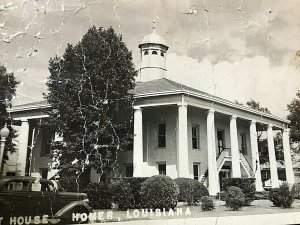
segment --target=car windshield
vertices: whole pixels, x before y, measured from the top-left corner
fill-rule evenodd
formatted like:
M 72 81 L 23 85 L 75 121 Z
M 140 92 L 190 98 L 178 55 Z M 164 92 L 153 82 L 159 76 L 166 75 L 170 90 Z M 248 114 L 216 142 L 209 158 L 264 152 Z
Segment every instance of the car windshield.
M 54 184 L 51 182 L 36 180 L 29 180 L 31 181 L 25 180 L 14 180 L 6 182 L 3 186 L 2 189 L 2 190 L 7 191 L 37 191 L 50 192 L 54 192 L 55 190 Z
M 11 182 L 7 182 L 3 187 L 3 190 L 10 191 L 28 191 L 31 189 L 29 188 L 30 184 L 29 181 L 9 181 Z

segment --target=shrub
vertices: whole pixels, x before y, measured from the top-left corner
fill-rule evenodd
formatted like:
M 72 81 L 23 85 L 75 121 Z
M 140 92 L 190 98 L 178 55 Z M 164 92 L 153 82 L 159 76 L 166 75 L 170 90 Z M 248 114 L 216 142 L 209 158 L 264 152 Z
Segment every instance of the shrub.
M 179 188 L 179 192 L 178 199 L 179 201 L 183 201 L 188 203 L 188 205 L 191 205 L 193 203 L 201 202 L 200 201 L 203 196 L 207 196 L 210 194 L 209 193 L 206 187 L 201 183 L 193 179 L 187 178 L 178 178 L 174 180 L 176 184 L 177 184 Z
M 224 201 L 225 201 L 225 191 L 221 191 L 218 193 L 217 194 L 216 198 L 221 200 Z
M 288 184 L 284 182 L 279 188 L 270 189 L 269 194 L 269 198 L 272 202 L 274 206 L 286 208 L 291 208 L 293 202 L 295 198 L 295 193 L 292 187 L 291 190 Z
M 255 183 L 255 178 L 224 178 L 223 181 L 222 189 L 226 192 L 227 188 L 232 186 L 239 187 L 243 192 L 245 196 L 245 200 L 244 205 L 250 205 L 253 200 L 254 202 L 255 198 L 255 194 L 256 190 Z
M 179 191 L 177 184 L 169 177 L 164 175 L 157 175 L 149 178 L 142 184 L 141 191 L 142 201 L 143 207 L 148 208 L 157 209 L 157 208 L 161 209 L 166 208 L 166 209 L 175 208 L 177 204 Z
M 203 196 L 201 199 L 201 207 L 203 211 L 210 211 L 214 209 L 215 208 L 213 200 L 209 197 L 207 196 Z
M 300 183 L 295 183 L 292 188 L 292 189 L 294 193 L 295 199 L 300 199 Z
M 239 187 L 232 186 L 228 188 L 227 189 L 225 195 L 226 206 L 231 208 L 231 209 L 235 211 L 242 207 L 244 205 L 245 201 L 244 193 L 242 191 Z
M 133 198 L 132 205 L 131 203 L 132 208 L 141 208 L 141 197 L 140 193 L 142 184 L 144 181 L 148 179 L 148 177 L 130 177 L 128 178 L 124 178 L 124 181 L 128 183 L 131 189 L 131 193 Z
M 268 195 L 269 200 L 273 203 L 274 206 L 279 207 L 281 206 L 280 199 L 279 188 L 271 188 L 273 189 L 269 189 L 269 197 Z
M 126 210 L 132 207 L 131 205 L 133 200 L 132 192 L 129 184 L 123 180 L 115 180 L 109 185 L 110 193 L 111 194 L 113 203 L 117 204 L 119 209 L 122 210 Z
M 109 209 L 111 208 L 110 193 L 108 185 L 105 183 L 102 182 L 98 183 L 90 183 L 83 192 L 86 193 L 89 200 L 89 205 L 94 209 Z
M 261 192 L 256 192 L 255 195 L 255 200 L 264 200 L 262 199 L 266 200 L 264 199 L 270 199 L 268 198 L 269 192 L 267 191 L 259 191 Z

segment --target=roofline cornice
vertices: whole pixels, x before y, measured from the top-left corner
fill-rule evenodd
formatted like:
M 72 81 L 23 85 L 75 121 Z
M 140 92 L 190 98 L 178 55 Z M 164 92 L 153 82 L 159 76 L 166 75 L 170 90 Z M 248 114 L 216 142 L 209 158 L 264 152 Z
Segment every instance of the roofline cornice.
M 141 94 L 134 94 L 134 98 L 141 98 L 152 97 L 170 95 L 175 95 L 182 94 L 189 95 L 206 100 L 214 102 L 231 107 L 237 109 L 252 113 L 254 114 L 268 118 L 274 119 L 285 123 L 290 123 L 290 121 L 284 118 L 279 117 L 274 115 L 259 111 L 246 106 L 242 105 L 235 104 L 235 103 L 221 98 L 198 93 L 192 91 L 184 90 L 173 90 L 175 91 L 170 91 L 156 92 Z M 19 105 L 7 110 L 10 113 L 18 112 L 23 111 L 28 111 L 32 110 L 49 108 L 52 106 L 51 105 L 47 103 L 42 103 L 38 104 L 34 104 L 26 106 Z
M 235 104 L 235 103 L 228 100 L 222 99 L 218 97 L 210 96 L 203 94 L 197 93 L 192 91 L 184 90 L 173 90 L 175 91 L 170 91 L 156 92 L 141 94 L 134 94 L 134 98 L 140 98 L 151 97 L 169 95 L 174 95 L 181 94 L 190 95 L 195 97 L 204 99 L 210 101 L 211 101 L 224 105 L 237 109 L 252 113 L 261 116 L 269 118 L 280 121 L 286 123 L 290 123 L 290 121 L 284 118 L 283 118 L 270 114 L 260 111 L 256 110 L 246 106 L 242 105 Z
M 15 106 L 10 109 L 6 110 L 11 113 L 15 112 L 26 111 L 27 111 L 39 109 L 50 108 L 51 106 L 50 104 L 46 103 L 42 103 L 40 104 L 34 104 L 26 106 L 22 106 L 22 105 Z

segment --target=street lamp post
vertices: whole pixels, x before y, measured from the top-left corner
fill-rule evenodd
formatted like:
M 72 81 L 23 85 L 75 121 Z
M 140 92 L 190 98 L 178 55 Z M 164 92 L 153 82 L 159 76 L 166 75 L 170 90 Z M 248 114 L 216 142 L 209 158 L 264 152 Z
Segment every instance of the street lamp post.
M 7 124 L 5 124 L 3 128 L 0 131 L 1 140 L 0 141 L 0 173 L 1 171 L 0 177 L 2 174 L 2 164 L 4 151 L 6 139 L 8 137 L 9 133 L 9 129 L 7 128 Z

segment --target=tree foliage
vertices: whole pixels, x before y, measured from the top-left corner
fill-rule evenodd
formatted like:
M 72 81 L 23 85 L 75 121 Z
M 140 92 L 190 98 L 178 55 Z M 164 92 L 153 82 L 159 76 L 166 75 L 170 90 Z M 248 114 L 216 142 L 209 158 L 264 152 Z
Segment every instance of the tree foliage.
M 256 101 L 252 99 L 249 100 L 251 101 L 247 101 L 246 104 L 247 105 L 251 107 L 253 109 L 266 113 L 271 114 L 271 113 L 267 107 L 262 107 L 260 106 L 260 102 Z
M 259 155 L 260 163 L 263 164 L 269 162 L 268 145 L 267 140 L 266 138 L 262 138 L 262 132 L 264 131 L 257 131 L 258 143 Z M 277 133 L 274 138 L 275 149 L 276 155 L 276 160 L 281 163 L 283 163 L 284 158 L 283 151 L 282 139 L 282 135 L 281 133 Z M 252 99 L 246 103 L 249 106 L 253 109 L 266 113 L 271 114 L 271 113 L 267 107 L 262 107 L 259 102 Z M 265 130 L 267 126 L 261 125 L 261 128 Z
M 46 125 L 57 132 L 63 137 L 64 141 L 57 141 L 53 143 L 54 156 L 60 159 L 58 169 L 66 169 L 73 172 L 79 173 L 88 167 L 96 169 L 98 173 L 102 174 L 108 171 L 115 169 L 118 150 L 119 151 L 123 150 L 131 144 L 132 134 L 131 130 L 132 104 L 133 99 L 129 96 L 128 91 L 134 88 L 134 80 L 136 73 L 132 60 L 132 54 L 127 48 L 120 35 L 117 35 L 112 28 L 105 29 L 101 28 L 91 27 L 79 42 L 75 45 L 68 44 L 68 45 L 62 58 L 56 56 L 49 61 L 49 68 L 50 74 L 47 83 L 49 93 L 45 97 L 52 107 L 49 113 L 50 117 Z
M 283 146 L 282 141 L 282 133 L 278 132 L 274 137 L 274 144 L 276 156 L 276 160 L 280 163 L 283 164 L 284 160 Z M 259 155 L 260 163 L 263 164 L 269 162 L 268 146 L 267 139 L 259 139 L 258 142 Z
M 286 117 L 291 121 L 290 126 L 291 130 L 290 133 L 290 137 L 293 142 L 300 142 L 300 92 L 299 90 L 296 94 L 296 98 L 293 99 L 291 103 L 287 105 L 288 111 L 289 109 L 289 115 Z
M 10 107 L 10 103 L 13 97 L 15 96 L 16 92 L 16 88 L 19 82 L 18 81 L 17 82 L 13 73 L 8 73 L 5 67 L 6 66 L 1 65 L 0 68 L 0 130 L 4 125 L 6 123 L 8 124 L 8 128 L 10 132 L 5 144 L 5 152 L 3 158 L 5 160 L 7 160 L 7 153 L 10 152 L 14 152 L 15 150 L 15 145 L 12 141 L 13 138 L 17 136 L 15 132 L 10 125 L 11 121 L 10 122 L 9 116 L 7 112 L 7 107 Z

